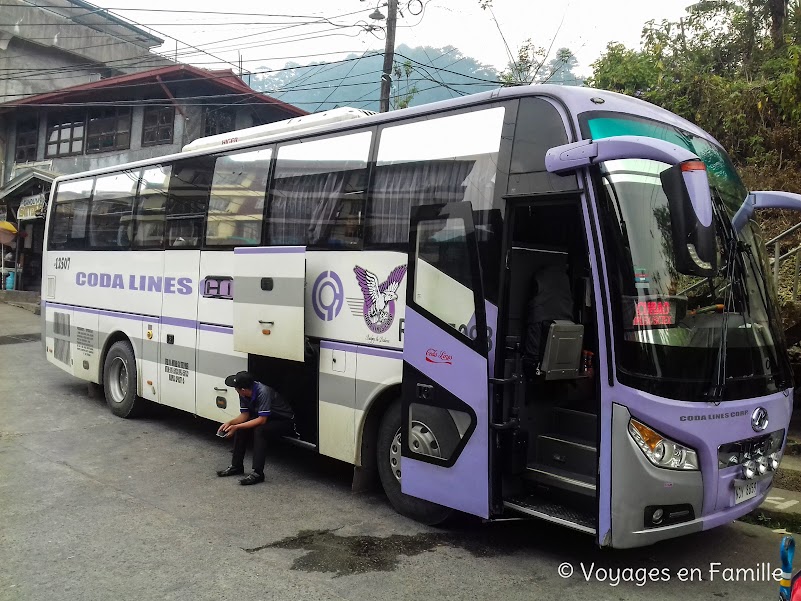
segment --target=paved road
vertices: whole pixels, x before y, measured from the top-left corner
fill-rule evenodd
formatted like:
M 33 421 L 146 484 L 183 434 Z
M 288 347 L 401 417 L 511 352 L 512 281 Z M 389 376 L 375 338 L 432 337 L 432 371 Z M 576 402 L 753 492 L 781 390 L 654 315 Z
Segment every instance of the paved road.
M 39 343 L 8 336 L 39 333 L 38 318 L 23 310 L 0 303 L 0 589 L 0 599 L 42 600 L 207 599 L 353 600 L 448 599 L 513 599 L 622 600 L 713 598 L 759 600 L 776 598 L 778 588 L 755 569 L 770 561 L 775 569 L 781 535 L 764 528 L 740 523 L 644 549 L 628 551 L 601 551 L 585 536 L 540 522 L 510 522 L 486 525 L 464 517 L 446 530 L 427 529 L 396 515 L 381 496 L 352 495 L 348 467 L 297 448 L 280 448 L 268 461 L 267 484 L 249 487 L 215 477 L 214 470 L 227 464 L 227 443 L 214 437 L 215 424 L 160 407 L 147 419 L 123 420 L 110 415 L 102 400 L 89 397 L 85 385 L 45 362 Z M 556 571 L 564 561 L 573 564 L 574 576 L 563 580 Z M 647 569 L 657 582 L 630 583 L 625 579 L 647 579 Z M 734 568 L 752 568 L 735 582 Z M 581 569 L 594 571 L 587 585 Z M 618 571 L 623 581 L 613 586 Z

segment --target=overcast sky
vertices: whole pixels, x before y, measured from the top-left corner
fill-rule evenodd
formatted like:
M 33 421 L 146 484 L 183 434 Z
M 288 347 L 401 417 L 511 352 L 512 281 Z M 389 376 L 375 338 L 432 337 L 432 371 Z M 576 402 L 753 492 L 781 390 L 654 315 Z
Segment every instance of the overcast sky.
M 178 40 L 178 58 L 186 62 L 211 68 L 226 67 L 207 54 L 188 54 L 184 43 L 197 46 L 222 59 L 237 64 L 240 52 L 245 69 L 255 70 L 262 65 L 278 69 L 291 60 L 302 64 L 343 58 L 345 53 L 384 49 L 383 31 L 366 32 L 364 26 L 384 23 L 368 17 L 378 5 L 386 16 L 386 0 L 293 0 L 285 3 L 272 0 L 191 0 L 92 0 L 96 4 L 142 25 L 148 25 L 168 40 L 161 50 L 173 54 Z M 555 3 L 536 0 L 493 0 L 493 12 L 482 10 L 476 0 L 398 0 L 403 16 L 398 19 L 396 45 L 455 46 L 465 55 L 501 70 L 509 61 L 508 47 L 514 53 L 527 38 L 545 48 L 569 47 L 579 59 L 579 74 L 589 74 L 591 64 L 610 41 L 622 42 L 630 47 L 638 47 L 643 24 L 650 19 L 678 19 L 691 0 L 662 0 L 655 2 L 628 0 L 561 0 Z M 125 10 L 132 7 L 165 11 L 226 11 L 251 15 Z M 324 17 L 331 22 L 318 22 Z

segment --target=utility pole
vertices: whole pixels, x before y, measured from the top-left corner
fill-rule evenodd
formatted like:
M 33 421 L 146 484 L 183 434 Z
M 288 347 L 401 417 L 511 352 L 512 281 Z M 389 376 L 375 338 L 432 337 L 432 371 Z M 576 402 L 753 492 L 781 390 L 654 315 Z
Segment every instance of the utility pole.
M 383 72 L 381 78 L 381 87 L 380 112 L 389 112 L 389 102 L 392 78 L 392 70 L 394 58 L 395 35 L 398 4 L 398 0 L 388 0 L 388 13 L 386 31 L 386 39 L 383 68 Z

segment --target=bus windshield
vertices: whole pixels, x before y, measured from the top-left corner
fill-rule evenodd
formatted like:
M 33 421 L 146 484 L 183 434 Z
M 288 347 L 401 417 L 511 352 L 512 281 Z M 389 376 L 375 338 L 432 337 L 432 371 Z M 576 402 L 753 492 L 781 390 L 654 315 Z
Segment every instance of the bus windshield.
M 783 343 L 773 286 L 768 283 L 764 245 L 759 227 L 752 221 L 736 238 L 729 221 L 748 194 L 726 154 L 708 141 L 668 125 L 626 116 L 586 118 L 587 136 L 596 139 L 620 135 L 636 135 L 664 139 L 695 152 L 706 164 L 715 206 L 718 257 L 716 274 L 708 279 L 680 272 L 675 261 L 670 209 L 658 175 L 671 166 L 657 161 L 628 159 L 605 162 L 597 167 L 596 180 L 602 216 L 614 314 L 618 376 L 622 383 L 668 398 L 698 401 L 738 399 L 769 394 L 789 383 L 787 367 L 779 348 Z

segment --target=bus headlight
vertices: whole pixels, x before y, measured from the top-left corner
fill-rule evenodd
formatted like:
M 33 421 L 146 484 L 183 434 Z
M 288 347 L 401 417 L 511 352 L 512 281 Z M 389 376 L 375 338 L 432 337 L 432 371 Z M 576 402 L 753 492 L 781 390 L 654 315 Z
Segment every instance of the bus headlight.
M 699 470 L 698 459 L 696 451 L 669 439 L 661 435 L 644 424 L 632 418 L 629 423 L 629 434 L 649 461 L 655 466 L 664 468 L 682 470 Z

